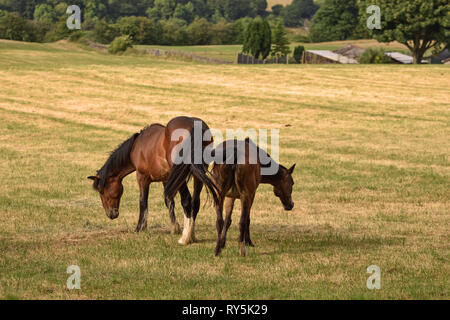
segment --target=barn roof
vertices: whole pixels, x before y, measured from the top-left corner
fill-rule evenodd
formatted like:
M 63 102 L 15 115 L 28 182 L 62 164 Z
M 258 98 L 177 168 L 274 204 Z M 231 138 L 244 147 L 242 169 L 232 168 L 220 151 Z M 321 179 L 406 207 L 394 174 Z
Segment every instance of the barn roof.
M 357 64 L 358 62 L 354 59 L 344 56 L 328 50 L 308 50 L 306 51 L 316 55 L 321 56 L 333 61 L 345 64 Z
M 405 64 L 412 64 L 413 62 L 413 57 L 397 52 L 386 52 L 385 55 L 398 62 Z

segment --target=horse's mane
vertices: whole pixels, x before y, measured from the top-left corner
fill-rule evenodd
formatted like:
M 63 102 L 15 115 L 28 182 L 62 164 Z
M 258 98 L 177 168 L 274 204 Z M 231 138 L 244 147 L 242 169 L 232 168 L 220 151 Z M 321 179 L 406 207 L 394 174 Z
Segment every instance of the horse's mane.
M 102 190 L 106 185 L 108 178 L 112 176 L 117 175 L 122 168 L 130 163 L 130 153 L 135 140 L 141 133 L 134 133 L 131 137 L 122 143 L 113 151 L 111 153 L 109 157 L 101 169 L 97 171 L 99 178 L 94 181 L 93 186 L 96 190 L 99 184 Z

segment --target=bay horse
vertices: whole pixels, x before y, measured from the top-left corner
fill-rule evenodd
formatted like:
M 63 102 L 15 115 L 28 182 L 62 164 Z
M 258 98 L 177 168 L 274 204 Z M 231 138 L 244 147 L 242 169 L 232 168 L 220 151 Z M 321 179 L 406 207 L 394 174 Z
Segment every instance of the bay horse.
M 207 174 L 207 167 L 201 164 L 176 165 L 173 161 L 172 152 L 178 152 L 181 145 L 189 143 L 194 144 L 194 135 L 191 134 L 195 123 L 201 123 L 202 134 L 210 129 L 202 119 L 182 116 L 174 118 L 165 126 L 158 124 L 153 124 L 134 134 L 115 149 L 95 176 L 91 176 L 87 178 L 93 180 L 93 188 L 98 191 L 106 214 L 111 219 L 116 219 L 119 215 L 119 207 L 123 190 L 122 179 L 135 171 L 140 191 L 139 207 L 140 211 L 139 220 L 135 232 L 139 232 L 146 229 L 147 225 L 149 186 L 153 182 L 161 182 L 165 185 L 171 175 L 173 167 L 183 167 L 188 174 L 193 176 L 194 183 L 194 189 L 192 198 L 187 185 L 187 181 L 184 181 L 178 191 L 181 197 L 181 203 L 184 210 L 184 226 L 183 234 L 178 243 L 185 245 L 195 241 L 194 226 L 194 219 L 197 215 L 200 205 L 200 194 L 204 184 L 212 194 L 215 200 L 215 186 Z M 169 211 L 171 223 L 171 234 L 177 234 L 181 233 L 180 227 L 176 220 L 173 198 L 165 197 L 165 203 Z M 201 144 L 202 150 L 213 141 L 211 135 L 210 140 L 202 138 Z M 185 134 L 174 135 L 179 130 Z
M 276 163 L 266 152 L 255 145 L 248 137 L 245 141 L 228 140 L 219 145 L 214 151 L 216 155 L 220 153 L 221 163 L 214 162 L 211 173 L 215 184 L 218 190 L 218 201 L 215 206 L 217 216 L 216 227 L 218 235 L 215 251 L 215 256 L 219 255 L 221 250 L 225 247 L 227 231 L 232 222 L 231 218 L 235 200 L 240 198 L 241 204 L 241 214 L 239 226 L 240 231 L 239 242 L 239 249 L 241 256 L 246 256 L 246 245 L 254 246 L 250 238 L 250 212 L 255 196 L 259 184 L 269 184 L 273 186 L 274 193 L 280 200 L 283 205 L 285 210 L 290 211 L 294 206 L 292 199 L 292 190 L 294 183 L 292 175 L 295 168 L 295 164 L 288 169 L 285 167 Z M 275 164 L 276 170 L 274 174 L 263 174 L 261 168 Z M 265 159 L 269 159 L 270 163 L 262 163 L 260 157 L 262 153 Z M 225 222 L 223 218 L 223 211 L 224 205 L 226 214 Z M 258 152 L 249 152 L 252 148 Z M 242 148 L 237 145 L 241 144 Z

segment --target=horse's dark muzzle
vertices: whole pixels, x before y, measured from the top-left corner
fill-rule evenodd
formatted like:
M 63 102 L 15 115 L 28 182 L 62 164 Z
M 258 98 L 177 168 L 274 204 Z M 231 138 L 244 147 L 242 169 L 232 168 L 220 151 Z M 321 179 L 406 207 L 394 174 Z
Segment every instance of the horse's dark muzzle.
M 294 206 L 294 202 L 291 203 L 287 205 L 284 205 L 284 209 L 287 211 L 291 211 L 292 210 Z
M 119 210 L 117 209 L 110 209 L 109 214 L 108 212 L 108 217 L 112 220 L 113 220 L 117 218 L 118 218 L 119 214 Z

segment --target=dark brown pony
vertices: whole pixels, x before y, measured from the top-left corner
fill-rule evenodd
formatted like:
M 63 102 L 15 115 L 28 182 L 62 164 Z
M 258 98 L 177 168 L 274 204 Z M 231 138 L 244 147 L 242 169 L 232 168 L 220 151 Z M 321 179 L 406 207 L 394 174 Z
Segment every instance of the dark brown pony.
M 123 191 L 122 179 L 135 171 L 140 191 L 140 214 L 136 232 L 145 230 L 147 226 L 148 204 L 149 187 L 152 182 L 161 182 L 166 183 L 174 167 L 181 168 L 194 178 L 194 190 L 192 198 L 185 180 L 178 191 L 181 197 L 181 202 L 185 216 L 185 226 L 182 237 L 178 240 L 180 244 L 188 244 L 195 241 L 194 228 L 194 219 L 199 211 L 200 203 L 200 194 L 204 184 L 212 191 L 215 199 L 214 185 L 207 175 L 207 170 L 204 165 L 188 164 L 174 165 L 172 152 L 177 152 L 183 144 L 194 144 L 194 139 L 192 133 L 194 126 L 194 121 L 201 124 L 202 133 L 210 129 L 201 119 L 188 117 L 175 117 L 165 126 L 158 124 L 153 124 L 147 127 L 140 132 L 134 134 L 115 149 L 101 169 L 97 171 L 97 175 L 88 177 L 89 179 L 94 180 L 93 186 L 99 193 L 106 215 L 111 219 L 118 218 L 120 201 Z M 181 232 L 179 225 L 176 221 L 173 198 L 165 197 L 165 203 L 169 210 L 171 222 L 171 232 L 175 234 Z M 200 141 L 202 151 L 208 144 L 212 143 L 212 138 L 208 141 Z M 185 133 L 176 135 L 177 130 Z
M 212 172 L 213 180 L 218 190 L 218 201 L 215 206 L 217 217 L 216 225 L 218 236 L 215 252 L 216 257 L 225 246 L 227 232 L 232 222 L 231 217 L 235 200 L 240 198 L 241 204 L 241 214 L 239 226 L 240 231 L 239 242 L 240 255 L 246 256 L 246 249 L 245 245 L 253 246 L 250 236 L 250 212 L 255 196 L 259 184 L 272 184 L 274 193 L 281 201 L 285 210 L 292 210 L 294 203 L 292 200 L 292 188 L 294 184 L 292 175 L 295 165 L 288 169 L 281 165 L 279 165 L 264 151 L 256 146 L 248 137 L 245 141 L 229 140 L 224 142 L 217 147 L 214 151 L 216 155 L 220 153 L 222 160 L 220 164 L 214 162 Z M 273 165 L 276 167 L 275 174 L 262 174 L 261 168 Z M 263 154 L 265 159 L 269 159 L 269 163 L 262 163 L 259 155 Z M 256 155 L 249 152 L 252 145 L 257 151 Z M 223 215 L 223 209 L 225 205 L 226 216 L 224 222 Z M 244 144 L 242 148 L 237 147 L 239 143 Z

